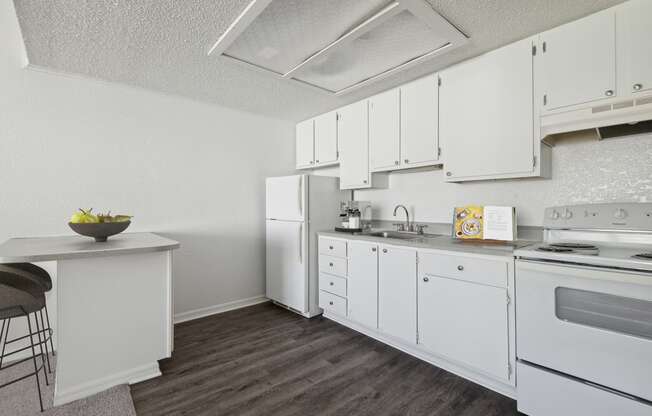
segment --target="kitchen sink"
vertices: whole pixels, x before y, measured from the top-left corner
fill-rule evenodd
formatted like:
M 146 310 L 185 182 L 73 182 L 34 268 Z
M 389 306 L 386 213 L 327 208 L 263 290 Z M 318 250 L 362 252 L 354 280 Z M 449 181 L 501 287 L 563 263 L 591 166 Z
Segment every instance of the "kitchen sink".
M 411 240 L 429 238 L 441 237 L 440 235 L 430 234 L 421 234 L 404 232 L 394 231 L 377 231 L 379 232 L 374 232 L 367 234 L 369 236 L 386 238 L 390 239 Z

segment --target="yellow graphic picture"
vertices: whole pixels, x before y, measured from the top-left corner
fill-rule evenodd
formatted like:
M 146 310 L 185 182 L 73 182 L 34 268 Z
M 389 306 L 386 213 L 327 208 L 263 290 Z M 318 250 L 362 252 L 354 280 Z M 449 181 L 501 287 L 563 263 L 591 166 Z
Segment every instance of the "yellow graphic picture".
M 483 217 L 484 207 L 480 206 L 467 206 L 465 207 L 456 207 L 454 211 L 454 223 L 455 237 L 463 239 L 483 239 L 484 220 Z

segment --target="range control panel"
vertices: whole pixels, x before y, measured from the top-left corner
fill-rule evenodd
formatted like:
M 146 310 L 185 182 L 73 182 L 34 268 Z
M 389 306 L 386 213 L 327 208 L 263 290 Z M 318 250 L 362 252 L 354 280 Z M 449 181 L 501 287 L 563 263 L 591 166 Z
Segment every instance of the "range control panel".
M 545 209 L 544 228 L 553 229 L 600 229 L 623 230 L 641 230 L 652 231 L 652 203 L 601 203 L 599 204 L 590 204 L 550 207 Z

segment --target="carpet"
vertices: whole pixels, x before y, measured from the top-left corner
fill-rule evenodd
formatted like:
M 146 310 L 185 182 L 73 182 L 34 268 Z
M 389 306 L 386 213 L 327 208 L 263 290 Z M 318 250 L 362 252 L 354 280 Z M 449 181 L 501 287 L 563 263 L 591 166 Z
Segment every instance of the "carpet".
M 45 411 L 41 414 L 39 406 L 37 389 L 35 380 L 33 376 L 14 384 L 0 389 L 0 416 L 136 416 L 129 386 L 125 384 L 116 386 L 89 397 L 60 406 L 52 407 L 54 390 L 54 371 L 55 357 L 51 357 L 51 363 L 53 370 L 52 374 L 48 374 L 49 386 L 46 386 L 42 370 L 40 373 L 41 389 Z M 10 380 L 33 371 L 33 364 L 31 360 L 0 372 L 0 385 Z

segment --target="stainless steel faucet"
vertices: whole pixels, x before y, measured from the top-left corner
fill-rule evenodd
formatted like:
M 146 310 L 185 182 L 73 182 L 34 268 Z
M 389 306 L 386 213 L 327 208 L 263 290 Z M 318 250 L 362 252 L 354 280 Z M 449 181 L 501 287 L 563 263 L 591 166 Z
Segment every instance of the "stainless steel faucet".
M 408 209 L 403 205 L 398 204 L 394 209 L 393 215 L 396 217 L 398 208 L 402 208 L 405 212 L 406 216 L 406 220 L 405 225 L 401 224 L 397 224 L 403 227 L 398 231 L 412 231 L 412 227 L 410 223 Z

